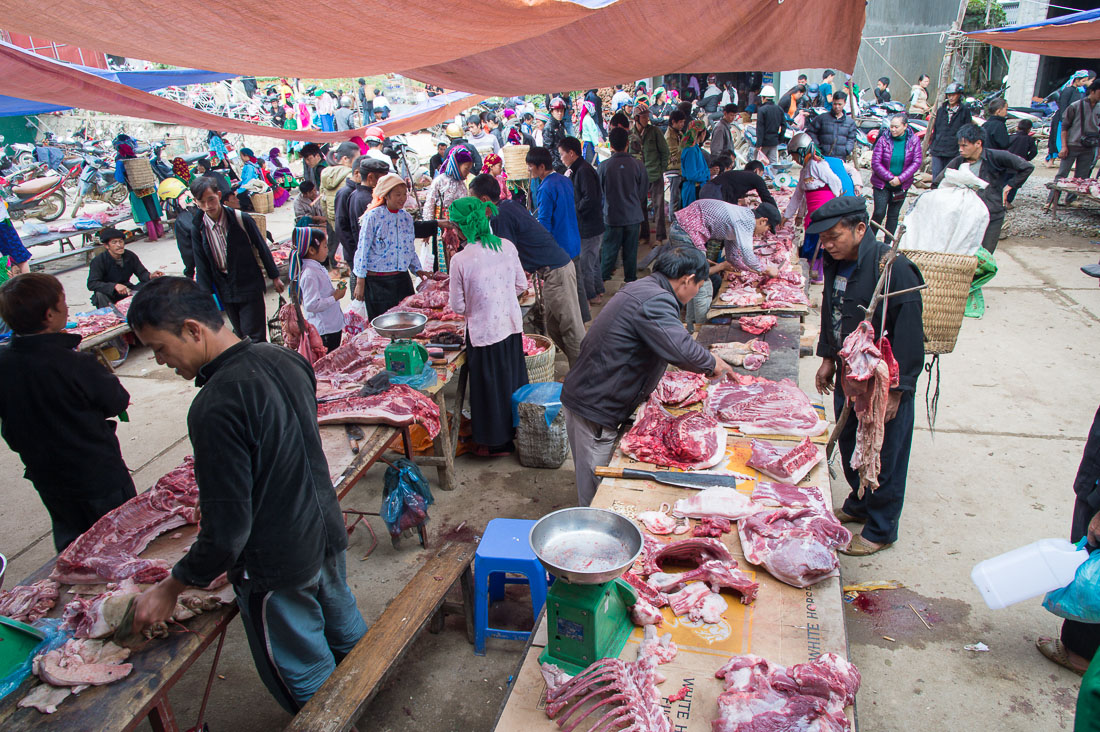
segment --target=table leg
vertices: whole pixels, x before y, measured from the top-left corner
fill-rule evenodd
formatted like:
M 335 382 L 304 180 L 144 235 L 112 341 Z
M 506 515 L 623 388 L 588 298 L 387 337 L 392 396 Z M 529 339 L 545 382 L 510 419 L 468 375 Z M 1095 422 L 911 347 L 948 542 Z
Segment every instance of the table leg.
M 227 625 L 220 633 L 214 657 L 198 715 L 198 720 L 194 728 L 199 732 L 203 730 L 205 712 L 217 673 L 217 669 L 228 628 Z
M 165 689 L 161 694 L 156 704 L 148 714 L 148 720 L 152 728 L 153 732 L 179 732 L 179 728 L 175 718 L 174 713 L 168 701 Z
M 468 640 L 472 645 L 475 641 L 474 608 L 475 599 L 472 563 L 465 568 L 460 578 L 462 597 L 463 610 L 466 624 L 466 632 Z M 535 627 L 538 628 L 538 620 L 536 619 Z
M 447 421 L 447 410 L 444 389 L 440 389 L 435 395 L 434 399 L 439 409 L 442 423 L 441 428 L 435 442 L 435 451 L 441 460 L 437 467 L 440 486 L 443 490 L 451 491 L 455 488 L 454 471 L 454 444 L 452 440 L 452 430 Z M 456 413 L 455 418 L 456 424 L 460 419 L 460 415 Z
M 452 464 L 454 454 L 457 450 L 460 428 L 462 412 L 464 408 L 465 393 L 468 381 L 468 373 L 467 366 L 464 362 L 459 371 L 456 397 L 455 420 L 451 427 L 452 433 L 451 437 L 452 449 L 451 454 Z
M 104 350 L 102 345 L 97 345 L 93 349 L 99 359 L 108 370 L 109 372 L 114 373 L 115 370 L 110 361 L 104 354 Z

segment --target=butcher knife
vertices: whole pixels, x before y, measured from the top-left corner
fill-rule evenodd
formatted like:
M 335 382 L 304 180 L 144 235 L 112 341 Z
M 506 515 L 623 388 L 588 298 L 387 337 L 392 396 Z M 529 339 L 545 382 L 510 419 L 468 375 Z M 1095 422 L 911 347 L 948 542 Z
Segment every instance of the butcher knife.
M 359 425 L 353 424 L 345 424 L 345 429 L 349 442 L 353 454 L 358 454 L 361 447 L 361 441 L 365 439 L 365 434 Z
M 736 488 L 738 480 L 742 481 L 752 479 L 747 476 L 708 474 L 684 472 L 658 471 L 651 471 L 626 468 L 616 468 L 599 466 L 594 469 L 595 475 L 599 477 L 650 480 L 672 486 L 696 489 L 705 489 L 713 487 L 723 487 Z

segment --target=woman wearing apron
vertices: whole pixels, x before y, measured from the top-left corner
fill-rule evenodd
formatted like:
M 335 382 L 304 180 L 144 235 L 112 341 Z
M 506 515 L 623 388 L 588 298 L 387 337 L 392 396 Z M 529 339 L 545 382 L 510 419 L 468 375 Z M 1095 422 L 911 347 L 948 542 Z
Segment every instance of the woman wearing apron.
M 788 152 L 802 167 L 797 185 L 784 213 L 786 219 L 794 218 L 796 227 L 802 226 L 803 218 L 811 214 L 826 202 L 842 194 L 843 183 L 823 157 L 810 136 L 802 132 L 795 135 L 788 144 Z M 806 234 L 800 253 L 803 258 L 811 260 L 811 283 L 823 283 L 823 266 L 821 257 L 817 252 L 818 238 L 817 234 Z

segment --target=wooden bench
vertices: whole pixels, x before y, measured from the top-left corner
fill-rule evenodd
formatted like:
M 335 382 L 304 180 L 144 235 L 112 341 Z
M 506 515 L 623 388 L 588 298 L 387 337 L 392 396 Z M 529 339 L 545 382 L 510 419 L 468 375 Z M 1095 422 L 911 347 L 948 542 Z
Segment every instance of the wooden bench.
M 462 612 L 465 616 L 467 639 L 473 644 L 473 591 L 472 562 L 477 545 L 451 541 L 442 547 L 423 567 L 388 606 L 381 616 L 286 728 L 287 732 L 344 732 L 351 729 L 379 689 L 393 667 L 402 659 L 425 626 L 430 624 L 430 632 L 441 632 L 446 612 Z M 445 601 L 445 596 L 455 583 L 461 583 L 463 599 L 462 604 Z
M 48 270 L 56 272 L 65 272 L 88 264 L 93 256 L 104 250 L 101 245 L 91 245 L 68 251 L 64 251 L 43 256 L 34 256 L 30 261 L 31 272 L 44 272 Z M 48 267 L 57 264 L 64 265 L 57 268 Z M 68 262 L 69 259 L 77 260 L 74 262 Z

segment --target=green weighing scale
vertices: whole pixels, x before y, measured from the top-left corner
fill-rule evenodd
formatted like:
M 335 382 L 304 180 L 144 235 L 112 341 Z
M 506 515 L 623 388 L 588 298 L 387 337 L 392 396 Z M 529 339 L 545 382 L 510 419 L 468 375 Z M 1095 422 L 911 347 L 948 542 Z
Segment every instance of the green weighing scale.
M 391 312 L 375 317 L 370 324 L 380 335 L 391 338 L 391 342 L 384 350 L 386 370 L 402 376 L 420 375 L 429 359 L 426 347 L 410 339 L 423 330 L 427 321 L 425 314 L 409 312 Z
M 642 551 L 643 542 L 641 531 L 631 520 L 617 513 L 603 509 L 580 507 L 560 510 L 544 516 L 530 531 L 530 544 L 535 554 L 548 572 L 556 578 L 547 593 L 546 610 L 548 636 L 546 645 L 539 657 L 540 663 L 551 663 L 575 676 L 601 658 L 618 657 L 634 627 L 629 610 L 637 600 L 636 592 L 629 584 L 619 578 L 634 562 Z

